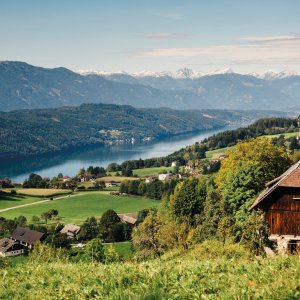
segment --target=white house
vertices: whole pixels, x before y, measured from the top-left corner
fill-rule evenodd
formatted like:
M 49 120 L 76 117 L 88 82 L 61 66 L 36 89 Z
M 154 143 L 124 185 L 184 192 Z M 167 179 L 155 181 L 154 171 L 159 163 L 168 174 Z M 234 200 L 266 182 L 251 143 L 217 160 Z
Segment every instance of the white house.
M 172 178 L 172 174 L 168 173 L 170 174 L 159 174 L 158 177 L 159 180 L 162 181 L 170 180 Z

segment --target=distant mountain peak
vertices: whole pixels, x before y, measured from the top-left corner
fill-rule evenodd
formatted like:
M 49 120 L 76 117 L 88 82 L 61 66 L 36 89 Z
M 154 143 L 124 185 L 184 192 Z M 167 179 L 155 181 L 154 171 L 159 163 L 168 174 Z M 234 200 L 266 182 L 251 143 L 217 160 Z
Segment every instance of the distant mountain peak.
M 208 72 L 203 72 L 192 69 L 184 67 L 174 71 L 163 71 L 157 72 L 145 70 L 131 73 L 123 71 L 109 72 L 105 71 L 91 70 L 76 70 L 76 72 L 82 75 L 96 75 L 103 76 L 122 75 L 126 75 L 131 76 L 136 78 L 151 77 L 159 78 L 162 77 L 170 77 L 176 79 L 195 79 L 200 78 L 206 76 L 220 75 L 229 74 L 236 74 L 243 75 L 234 71 L 234 70 L 229 67 L 222 69 L 212 71 Z M 271 80 L 286 78 L 300 75 L 296 71 L 288 70 L 284 70 L 279 72 L 268 71 L 263 73 L 255 72 L 249 73 L 244 75 L 249 75 L 260 79 Z

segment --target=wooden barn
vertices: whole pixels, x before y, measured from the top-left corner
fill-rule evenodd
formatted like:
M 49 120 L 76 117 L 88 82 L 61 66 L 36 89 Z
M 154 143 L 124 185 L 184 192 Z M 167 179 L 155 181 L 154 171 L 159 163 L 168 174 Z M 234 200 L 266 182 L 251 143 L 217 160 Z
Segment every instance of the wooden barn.
M 266 220 L 269 226 L 270 234 L 270 240 L 274 241 L 277 245 L 278 252 L 283 253 L 300 253 L 300 161 L 299 161 L 279 177 L 266 184 L 266 190 L 260 194 L 250 209 L 260 209 L 264 211 Z

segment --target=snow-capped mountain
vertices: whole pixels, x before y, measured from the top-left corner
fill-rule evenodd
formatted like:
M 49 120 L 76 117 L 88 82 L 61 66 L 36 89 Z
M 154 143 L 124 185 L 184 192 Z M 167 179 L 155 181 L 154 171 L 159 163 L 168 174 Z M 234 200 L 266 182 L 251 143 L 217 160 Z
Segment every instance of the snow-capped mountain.
M 285 110 L 300 107 L 300 76 L 295 76 L 296 72 L 284 71 L 279 73 L 253 74 L 241 75 L 228 68 L 207 73 L 203 73 L 186 68 L 181 69 L 174 72 L 149 72 L 145 71 L 131 74 L 123 71 L 113 72 L 93 71 L 93 70 L 73 72 L 65 68 L 48 69 L 29 65 L 22 62 L 6 62 L 0 64 L 0 111 L 7 111 L 16 109 L 33 108 L 58 107 L 68 105 L 78 105 L 84 103 L 97 103 L 126 104 L 138 107 L 168 107 L 178 109 L 201 109 L 205 108 L 226 109 L 270 109 Z
M 122 75 L 131 76 L 135 78 L 153 77 L 155 78 L 166 77 L 170 77 L 176 79 L 195 79 L 207 76 L 238 73 L 234 72 L 231 68 L 227 68 L 206 72 L 197 71 L 189 68 L 184 67 L 175 71 L 166 71 L 156 72 L 144 70 L 143 71 L 130 73 L 123 71 L 109 72 L 105 71 L 89 70 L 76 70 L 76 72 L 82 75 L 97 75 L 101 76 L 108 77 L 115 75 Z M 280 72 L 276 72 L 270 71 L 264 73 L 252 72 L 254 73 L 240 74 L 241 75 L 247 75 L 255 77 L 261 79 L 269 80 L 273 80 L 291 77 L 300 75 L 296 71 L 288 70 L 284 70 Z

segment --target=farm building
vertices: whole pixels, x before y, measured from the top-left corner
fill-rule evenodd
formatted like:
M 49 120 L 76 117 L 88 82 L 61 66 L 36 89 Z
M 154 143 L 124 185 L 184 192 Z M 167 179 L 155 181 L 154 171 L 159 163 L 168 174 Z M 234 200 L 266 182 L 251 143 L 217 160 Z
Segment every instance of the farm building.
M 25 253 L 25 246 L 21 245 L 22 244 L 17 243 L 13 240 L 8 238 L 4 238 L 0 240 L 0 256 L 5 257 L 21 255 Z
M 107 181 L 109 182 L 105 182 L 105 187 L 115 187 L 119 185 L 116 183 L 117 182 L 112 181 Z
M 37 241 L 40 241 L 43 235 L 43 233 L 33 230 L 31 230 L 27 228 L 20 227 L 18 226 L 13 232 L 11 238 L 13 240 L 25 246 L 30 249 L 32 249 Z
M 158 180 L 163 181 L 167 181 L 171 179 L 172 179 L 172 174 L 170 173 L 166 174 L 159 174 L 158 176 Z
M 299 253 L 300 247 L 300 161 L 299 161 L 279 177 L 266 184 L 266 190 L 260 194 L 253 204 L 250 209 L 262 209 L 265 213 L 265 219 L 269 226 L 270 234 L 269 238 L 277 244 L 278 253 Z
M 80 226 L 72 224 L 66 224 L 60 232 L 60 233 L 65 234 L 67 234 L 68 238 L 75 238 L 77 234 L 78 234 L 80 230 Z
M 120 214 L 118 215 L 122 222 L 124 222 L 128 224 L 133 227 L 137 221 L 138 217 L 138 213 L 126 213 L 124 214 Z
M 13 232 L 11 238 L 4 238 L 0 240 L 0 256 L 6 257 L 9 256 L 15 256 L 23 254 L 34 247 L 35 243 L 41 239 L 43 235 L 43 233 L 25 228 L 21 227 L 17 227 Z

